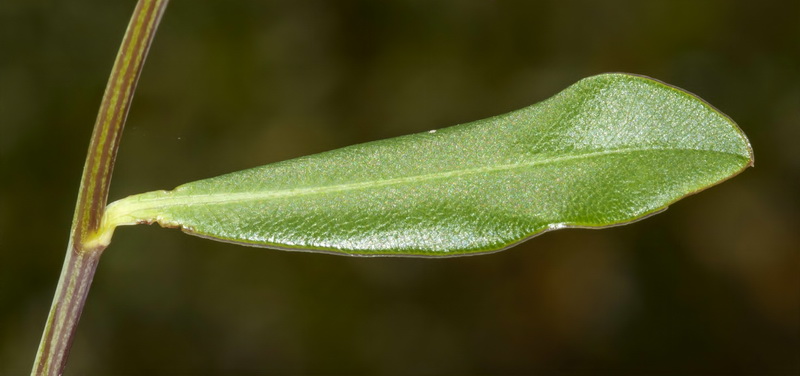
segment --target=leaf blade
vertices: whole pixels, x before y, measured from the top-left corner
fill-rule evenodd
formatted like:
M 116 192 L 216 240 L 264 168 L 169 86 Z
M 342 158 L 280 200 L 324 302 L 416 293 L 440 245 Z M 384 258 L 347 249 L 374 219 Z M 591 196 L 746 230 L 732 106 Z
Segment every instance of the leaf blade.
M 497 251 L 551 229 L 569 227 L 603 227 L 629 222 L 659 211 L 677 200 L 733 176 L 752 163 L 752 152 L 745 136 L 731 120 L 695 96 L 652 79 L 624 74 L 607 74 L 584 79 L 551 98 L 529 107 L 499 116 L 441 130 L 366 143 L 186 184 L 170 192 L 160 191 L 128 197 L 110 207 L 109 225 L 156 221 L 165 226 L 180 227 L 191 234 L 255 246 L 351 254 L 444 256 Z

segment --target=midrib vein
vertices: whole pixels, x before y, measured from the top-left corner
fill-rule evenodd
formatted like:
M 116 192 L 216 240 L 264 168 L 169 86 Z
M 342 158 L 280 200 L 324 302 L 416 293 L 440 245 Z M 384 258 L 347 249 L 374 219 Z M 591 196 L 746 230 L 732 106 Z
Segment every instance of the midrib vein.
M 529 168 L 535 166 L 588 158 L 619 154 L 659 151 L 706 152 L 728 154 L 724 152 L 707 150 L 660 148 L 627 148 L 551 158 L 534 160 L 518 163 L 494 165 L 489 166 L 439 172 L 388 179 L 314 187 L 256 192 L 195 194 L 183 195 L 164 191 L 163 196 L 151 198 L 142 198 L 137 195 L 123 199 L 115 203 L 125 205 L 129 214 L 136 211 L 171 206 L 222 204 L 273 199 L 287 197 L 295 197 L 381 187 L 411 183 L 417 183 L 432 180 L 484 173 L 488 173 Z

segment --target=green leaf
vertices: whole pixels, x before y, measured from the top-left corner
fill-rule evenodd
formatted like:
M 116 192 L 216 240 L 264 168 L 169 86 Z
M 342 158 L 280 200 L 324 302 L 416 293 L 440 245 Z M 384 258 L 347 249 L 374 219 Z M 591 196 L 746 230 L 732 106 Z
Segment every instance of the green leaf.
M 659 211 L 675 201 L 732 177 L 753 163 L 749 142 L 733 121 L 696 96 L 653 79 L 627 74 L 606 74 L 583 79 L 553 97 L 535 105 L 495 117 L 448 128 L 352 146 L 186 184 L 171 191 L 157 191 L 128 197 L 110 205 L 104 223 L 106 233 L 98 235 L 107 242 L 116 225 L 157 222 L 166 227 L 178 227 L 189 234 L 253 246 L 359 255 L 397 255 L 448 256 L 501 250 L 548 230 L 570 227 L 603 227 L 628 223 Z

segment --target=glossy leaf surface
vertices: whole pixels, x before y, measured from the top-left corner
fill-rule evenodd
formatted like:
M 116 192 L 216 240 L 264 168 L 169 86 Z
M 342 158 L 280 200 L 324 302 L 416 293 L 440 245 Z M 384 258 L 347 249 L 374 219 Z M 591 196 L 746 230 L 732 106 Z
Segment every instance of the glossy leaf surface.
M 692 94 L 648 78 L 624 74 L 607 74 L 586 78 L 539 104 L 491 118 L 444 129 L 356 145 L 186 184 L 171 191 L 157 191 L 128 197 L 110 205 L 104 223 L 107 238 L 117 225 L 157 222 L 166 227 L 179 227 L 190 234 L 254 246 L 363 255 L 400 255 L 445 256 L 500 250 L 547 230 L 569 227 L 602 227 L 626 223 L 657 212 L 679 199 L 730 178 L 752 164 L 752 150 L 740 129 L 727 117 Z

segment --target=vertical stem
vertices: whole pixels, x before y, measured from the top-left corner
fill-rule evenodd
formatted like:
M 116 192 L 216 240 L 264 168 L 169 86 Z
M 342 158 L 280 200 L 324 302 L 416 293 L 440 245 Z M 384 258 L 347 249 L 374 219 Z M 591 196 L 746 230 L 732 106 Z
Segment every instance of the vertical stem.
M 168 0 L 139 0 L 133 13 L 114 64 L 102 101 L 91 139 L 84 168 L 64 264 L 33 367 L 32 375 L 62 375 L 75 331 L 100 257 L 105 247 L 90 241 L 99 226 L 105 208 L 112 171 L 123 128 L 143 64 Z
M 63 371 L 82 310 L 101 254 L 103 249 L 87 250 L 77 250 L 70 242 L 50 312 L 35 360 L 32 375 L 61 375 Z

